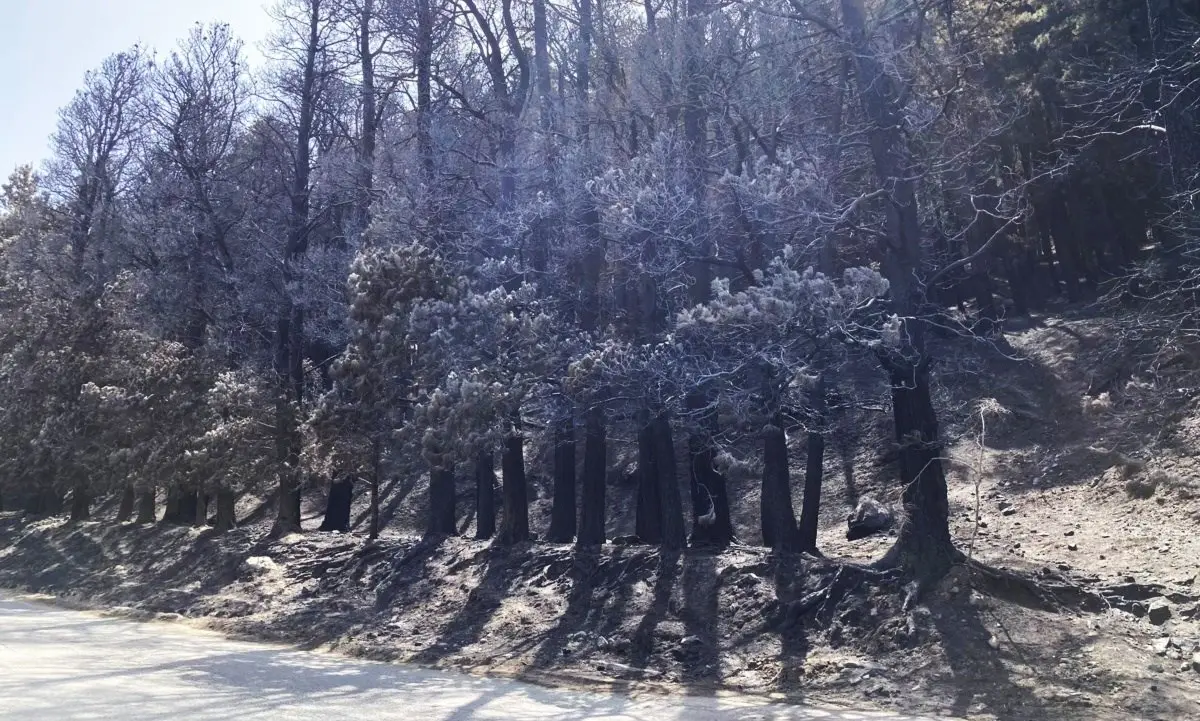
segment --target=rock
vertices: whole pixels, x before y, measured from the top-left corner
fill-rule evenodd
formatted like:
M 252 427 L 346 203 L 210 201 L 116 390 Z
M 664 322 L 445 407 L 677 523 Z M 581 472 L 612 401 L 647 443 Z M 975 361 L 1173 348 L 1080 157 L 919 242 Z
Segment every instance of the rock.
M 1128 479 L 1125 483 L 1125 491 L 1130 497 L 1140 499 L 1149 499 L 1155 494 L 1158 484 L 1158 478 L 1155 476 L 1142 477 L 1138 476 Z
M 847 540 L 857 540 L 890 529 L 894 521 L 894 515 L 888 507 L 869 496 L 863 496 L 854 511 L 847 519 Z
M 1009 507 L 1002 510 L 1002 516 L 1011 516 L 1016 514 L 1016 509 Z
M 1074 530 L 1068 530 L 1064 532 L 1064 536 L 1068 536 L 1068 537 L 1076 535 Z
M 1156 655 L 1165 656 L 1171 645 L 1171 637 L 1164 637 L 1152 641 L 1151 648 Z
M 280 570 L 279 565 L 271 558 L 264 556 L 250 556 L 245 559 L 242 564 L 242 569 L 244 574 L 251 577 L 269 574 Z
M 1078 545 L 1074 543 L 1072 543 L 1067 545 L 1067 549 L 1071 551 L 1077 551 L 1078 549 Z
M 1000 500 L 997 504 L 998 509 L 1002 511 L 1012 508 L 1012 503 L 1006 500 Z
M 1200 651 L 1196 651 L 1198 652 L 1193 653 L 1191 661 L 1191 666 L 1193 671 L 1200 673 Z
M 1147 612 L 1147 617 L 1150 622 L 1155 625 L 1161 625 L 1171 618 L 1172 614 L 1170 605 L 1166 601 L 1158 600 L 1150 603 Z

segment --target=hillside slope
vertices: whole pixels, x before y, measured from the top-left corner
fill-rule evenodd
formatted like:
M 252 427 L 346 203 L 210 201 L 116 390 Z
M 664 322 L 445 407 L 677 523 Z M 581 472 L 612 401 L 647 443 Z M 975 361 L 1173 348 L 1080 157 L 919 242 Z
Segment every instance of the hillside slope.
M 848 593 L 796 617 L 792 609 L 847 568 L 821 559 L 772 555 L 756 544 L 757 496 L 752 464 L 732 479 L 740 543 L 719 554 L 696 549 L 671 556 L 646 547 L 610 545 L 593 554 L 543 542 L 507 548 L 457 537 L 433 544 L 413 534 L 423 513 L 420 479 L 407 479 L 384 498 L 391 525 L 377 544 L 356 532 L 346 536 L 309 533 L 268 540 L 269 520 L 246 499 L 246 522 L 229 535 L 187 528 L 0 517 L 0 584 L 100 604 L 199 618 L 231 632 L 330 647 L 353 654 L 553 680 L 704 693 L 718 685 L 794 698 L 852 699 L 923 712 L 1006 719 L 1200 718 L 1199 506 L 1193 453 L 1200 428 L 1200 407 L 1184 392 L 1188 378 L 1138 375 L 1139 360 L 1113 354 L 1106 324 L 1065 315 L 1010 332 L 994 345 L 949 343 L 940 349 L 939 393 L 951 467 L 951 511 L 958 545 L 989 566 L 1017 570 L 1041 581 L 1033 586 L 959 567 L 912 610 L 902 607 L 903 591 L 890 579 L 847 576 Z M 831 559 L 867 561 L 882 554 L 889 536 L 846 541 L 844 515 L 864 493 L 892 502 L 897 495 L 883 454 L 886 413 L 868 410 L 867 433 L 831 442 L 821 546 Z M 619 488 L 614 493 L 611 534 L 623 532 L 631 511 Z M 547 489 L 540 489 L 533 523 L 544 523 Z M 316 528 L 318 496 L 304 525 Z

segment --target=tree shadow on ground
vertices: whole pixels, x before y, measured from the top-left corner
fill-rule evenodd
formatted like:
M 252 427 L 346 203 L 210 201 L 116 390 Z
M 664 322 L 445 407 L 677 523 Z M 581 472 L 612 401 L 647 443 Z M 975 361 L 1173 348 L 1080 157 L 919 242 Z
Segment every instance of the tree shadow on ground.
M 701 549 L 688 551 L 682 558 L 682 606 L 680 615 L 684 623 L 686 636 L 678 651 L 684 664 L 682 681 L 706 693 L 712 693 L 721 676 L 719 625 L 720 616 L 719 601 L 722 585 L 717 570 L 717 562 L 720 552 L 712 549 Z
M 432 663 L 457 653 L 479 641 L 485 628 L 509 594 L 511 582 L 516 575 L 515 571 L 531 558 L 533 552 L 530 544 L 526 543 L 514 547 L 490 546 L 482 551 L 482 575 L 477 585 L 469 591 L 466 601 L 458 612 L 443 625 L 435 642 L 414 656 L 413 660 L 418 663 Z M 466 562 L 465 567 L 474 565 Z
M 945 683 L 952 688 L 950 713 L 960 717 L 987 711 L 999 718 L 1011 718 L 1050 719 L 1089 719 L 1093 715 L 1084 709 L 1072 717 L 1059 703 L 1052 709 L 1032 691 L 1035 685 L 1044 686 L 1056 678 L 1058 654 L 1054 653 L 1050 658 L 1036 658 L 1037 648 L 1019 646 L 1010 638 L 1005 638 L 997 650 L 988 643 L 993 635 L 988 629 L 978 608 L 965 602 L 935 606 L 931 615 L 933 625 L 938 634 L 950 675 Z M 1026 665 L 1031 684 L 1019 684 L 1012 670 L 1014 664 Z M 1077 647 L 1054 649 L 1064 655 L 1079 652 Z
M 658 558 L 659 562 L 652 590 L 652 595 L 650 604 L 630 639 L 629 661 L 632 667 L 643 670 L 647 668 L 655 649 L 655 637 L 657 628 L 668 616 L 676 584 L 680 576 L 682 552 L 663 550 L 659 551 Z

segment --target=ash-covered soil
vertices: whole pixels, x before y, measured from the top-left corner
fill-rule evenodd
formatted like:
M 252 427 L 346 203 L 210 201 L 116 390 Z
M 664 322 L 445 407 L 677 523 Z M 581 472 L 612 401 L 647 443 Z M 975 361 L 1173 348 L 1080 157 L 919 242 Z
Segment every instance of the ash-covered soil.
M 540 542 L 507 548 L 459 537 L 426 542 L 411 532 L 423 517 L 421 479 L 398 479 L 385 488 L 386 533 L 373 544 L 359 530 L 345 536 L 313 533 L 269 539 L 269 508 L 245 498 L 240 528 L 226 535 L 191 528 L 113 524 L 102 508 L 97 520 L 77 524 L 0 513 L 0 586 L 46 593 L 94 605 L 185 616 L 237 634 L 330 648 L 350 654 L 566 683 L 707 693 L 720 686 L 799 700 L 807 697 L 977 718 L 1022 719 L 1200 719 L 1200 472 L 1200 393 L 1200 374 L 1188 363 L 1158 363 L 1153 374 L 1139 373 L 1139 360 L 1116 350 L 1104 326 L 1085 317 L 1046 318 L 985 347 L 950 345 L 939 349 L 938 399 L 945 431 L 953 529 L 959 548 L 988 567 L 1016 571 L 1014 578 L 961 565 L 910 609 L 903 581 L 853 566 L 879 557 L 894 539 L 886 535 L 847 542 L 844 517 L 863 494 L 893 504 L 899 493 L 886 459 L 887 408 L 866 403 L 857 437 L 830 439 L 821 545 L 829 559 L 773 555 L 753 545 L 669 555 L 641 546 L 609 545 L 594 552 Z M 757 477 L 752 461 L 729 472 L 739 539 L 757 544 Z M 621 491 L 619 454 L 614 461 L 610 538 L 630 531 L 632 494 Z M 533 527 L 544 528 L 549 489 L 534 477 Z M 315 493 L 305 528 L 316 528 L 320 497 Z M 796 445 L 792 469 L 802 468 L 803 447 Z

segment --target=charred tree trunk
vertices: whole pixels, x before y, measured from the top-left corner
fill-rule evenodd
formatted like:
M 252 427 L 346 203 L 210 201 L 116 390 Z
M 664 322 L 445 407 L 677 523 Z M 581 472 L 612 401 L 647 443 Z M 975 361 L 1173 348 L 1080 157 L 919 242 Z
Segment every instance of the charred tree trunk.
M 764 546 L 780 551 L 792 551 L 798 548 L 798 531 L 792 501 L 789 463 L 786 436 L 779 419 L 763 429 L 764 457 L 761 498 L 761 522 Z
M 176 487 L 168 489 L 165 512 L 161 522 L 182 525 L 191 525 L 196 517 L 197 509 L 197 493 L 189 489 Z
M 381 530 L 380 509 L 380 489 L 382 481 L 382 444 L 379 438 L 375 436 L 372 440 L 371 449 L 371 465 L 369 483 L 369 514 L 370 522 L 368 538 L 372 541 L 377 539 Z
M 431 128 L 432 120 L 432 62 L 434 50 L 434 22 L 432 0 L 416 0 L 415 12 L 417 25 L 416 44 L 414 59 L 416 71 L 416 127 L 418 154 L 424 180 L 432 189 L 435 178 L 435 160 Z
M 729 505 L 726 478 L 716 470 L 714 463 L 716 453 L 713 438 L 717 423 L 715 413 L 711 408 L 699 409 L 702 432 L 694 433 L 689 437 L 689 463 L 693 524 L 691 538 L 692 545 L 726 546 L 734 539 Z M 693 399 L 696 405 L 701 399 L 697 397 Z
M 353 494 L 353 478 L 347 474 L 334 479 L 330 486 L 324 517 L 318 530 L 322 532 L 336 532 L 347 533 L 350 529 L 351 510 Z
M 605 421 L 605 415 L 601 396 L 587 412 L 585 427 L 585 436 L 579 530 L 576 541 L 578 546 L 589 546 L 602 545 L 606 540 L 605 529 L 605 496 L 607 451 Z
M 647 544 L 658 544 L 662 541 L 661 518 L 662 513 L 659 486 L 659 475 L 655 458 L 655 428 L 647 412 L 641 412 L 639 416 L 641 426 L 638 435 L 638 484 L 635 515 L 635 531 L 638 539 Z
M 90 516 L 91 496 L 86 484 L 82 482 L 76 484 L 73 489 L 72 498 L 70 520 L 75 521 L 87 520 Z
M 576 533 L 576 446 L 574 418 L 569 417 L 560 421 L 555 431 L 554 462 L 554 492 L 550 527 L 547 536 L 549 541 L 561 543 L 571 542 Z
M 207 523 L 209 496 L 202 488 L 195 493 L 196 498 L 195 503 L 196 512 L 192 520 L 195 527 L 205 527 Z
M 496 532 L 495 486 L 496 482 L 493 456 L 491 451 L 483 451 L 477 457 L 475 467 L 476 499 L 476 538 L 480 540 L 490 539 Z
M 124 523 L 130 520 L 133 516 L 136 500 L 136 491 L 132 484 L 126 484 L 123 488 L 116 519 L 117 523 Z
M 900 345 L 885 357 L 892 387 L 896 436 L 901 446 L 901 477 L 907 517 L 897 541 L 883 563 L 896 565 L 925 582 L 945 574 L 955 552 L 949 531 L 947 490 L 937 437 L 937 421 L 930 394 L 930 359 L 925 352 L 922 289 L 916 281 L 924 260 L 919 207 L 907 145 L 903 132 L 903 80 L 891 76 L 892 61 L 886 64 L 878 58 L 868 30 L 863 0 L 840 0 L 843 22 L 856 58 L 857 85 L 864 116 L 869 120 L 867 135 L 878 181 L 890 193 L 882 252 L 895 312 L 904 320 Z
M 456 535 L 455 516 L 455 477 L 453 468 L 436 468 L 431 471 L 430 482 L 430 492 L 429 521 L 427 535 Z
M 665 549 L 674 550 L 686 547 L 686 532 L 683 517 L 682 499 L 678 481 L 677 466 L 673 435 L 669 416 L 665 411 L 658 414 L 654 422 L 654 433 L 655 465 L 659 482 L 659 498 L 661 506 L 660 526 L 662 535 L 661 544 Z
M 507 437 L 505 450 L 502 457 L 502 475 L 503 515 L 499 538 L 500 544 L 511 545 L 530 540 L 528 513 L 528 489 L 524 461 L 524 438 L 517 435 Z
M 297 96 L 295 144 L 291 147 L 292 171 L 290 184 L 286 242 L 284 247 L 282 281 L 284 296 L 280 306 L 274 343 L 274 368 L 279 386 L 276 411 L 276 442 L 279 465 L 277 511 L 273 534 L 279 535 L 301 531 L 300 451 L 302 442 L 296 416 L 304 400 L 304 368 L 305 308 L 297 302 L 303 296 L 295 291 L 303 276 L 301 265 L 306 254 L 310 232 L 312 148 L 318 99 L 321 89 L 318 79 L 318 61 L 324 42 L 321 36 L 322 2 L 311 0 L 306 5 L 306 34 Z
M 62 511 L 63 503 L 62 495 L 55 489 L 51 487 L 32 490 L 25 498 L 24 510 L 28 515 L 45 516 L 56 515 Z
M 929 358 L 913 363 L 893 358 L 884 361 L 890 377 L 896 439 L 900 449 L 899 465 L 906 519 L 901 526 L 897 542 L 882 561 L 882 565 L 898 565 L 915 570 L 921 577 L 936 577 L 946 572 L 955 558 L 948 520 L 947 485 L 941 461 L 941 449 L 936 416 L 932 403 L 930 385 Z
M 155 488 L 149 488 L 139 492 L 137 500 L 137 515 L 134 522 L 137 524 L 150 524 L 156 522 Z
M 278 461 L 277 515 L 272 533 L 278 535 L 301 531 L 300 462 L 300 437 L 293 404 L 301 403 L 303 384 L 302 358 L 295 346 L 302 340 L 303 312 L 289 301 L 281 312 L 278 322 L 275 341 L 275 369 L 280 385 L 276 402 L 276 453 Z
M 214 526 L 216 532 L 225 532 L 233 529 L 236 524 L 236 496 L 232 490 L 224 488 L 219 488 L 216 495 L 216 512 Z
M 807 449 L 805 482 L 800 521 L 798 529 L 798 551 L 817 552 L 817 536 L 823 476 L 825 442 L 824 427 L 826 412 L 826 395 L 825 378 L 821 377 L 812 391 L 810 406 L 813 427 L 807 433 Z

